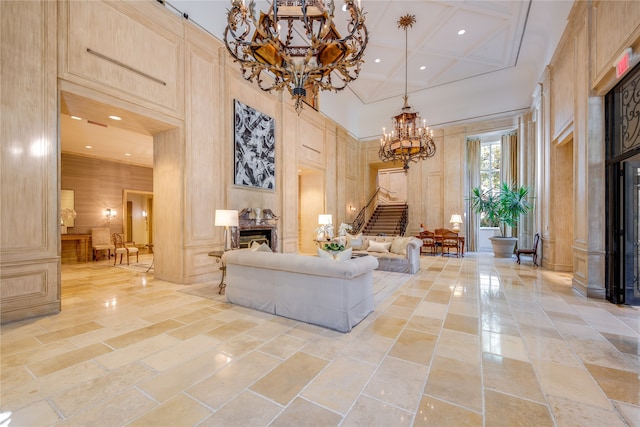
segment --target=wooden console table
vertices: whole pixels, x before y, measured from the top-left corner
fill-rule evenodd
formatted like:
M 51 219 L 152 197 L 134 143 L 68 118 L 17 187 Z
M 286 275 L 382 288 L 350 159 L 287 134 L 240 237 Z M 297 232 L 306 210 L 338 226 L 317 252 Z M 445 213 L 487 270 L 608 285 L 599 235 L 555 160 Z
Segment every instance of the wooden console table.
M 83 247 L 84 249 L 84 262 L 88 262 L 89 244 L 91 238 L 91 234 L 61 234 L 61 241 L 77 241 L 76 248 L 79 263 L 82 259 Z

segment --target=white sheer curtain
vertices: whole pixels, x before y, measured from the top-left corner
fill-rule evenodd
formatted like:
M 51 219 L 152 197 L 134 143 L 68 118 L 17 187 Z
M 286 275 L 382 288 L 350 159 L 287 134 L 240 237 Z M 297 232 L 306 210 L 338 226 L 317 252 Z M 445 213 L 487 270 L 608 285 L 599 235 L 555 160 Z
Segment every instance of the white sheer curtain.
M 480 186 L 480 151 L 481 143 L 480 139 L 467 139 L 467 149 L 466 153 L 467 159 L 467 170 L 468 194 L 471 194 L 471 189 Z M 480 219 L 479 214 L 472 212 L 467 201 L 467 218 L 465 227 L 466 243 L 467 250 L 472 251 L 477 251 L 479 225 Z

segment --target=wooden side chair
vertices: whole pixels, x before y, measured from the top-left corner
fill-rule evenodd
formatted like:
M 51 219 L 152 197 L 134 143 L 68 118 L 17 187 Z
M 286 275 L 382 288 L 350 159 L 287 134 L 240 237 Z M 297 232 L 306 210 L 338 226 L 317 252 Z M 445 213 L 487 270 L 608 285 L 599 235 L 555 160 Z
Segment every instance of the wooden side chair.
M 130 265 L 129 259 L 130 255 L 135 253 L 136 257 L 136 264 L 139 260 L 139 251 L 134 242 L 124 242 L 124 238 L 123 234 L 118 233 L 114 233 L 113 238 L 115 249 L 114 265 L 116 265 L 118 254 L 120 255 L 120 264 L 122 264 L 122 258 L 126 253 L 127 265 Z
M 426 252 L 427 248 L 430 248 L 432 254 L 436 255 L 436 242 L 434 233 L 430 231 L 426 230 L 421 232 L 419 236 L 423 243 L 422 247 L 420 249 L 421 254 Z
M 540 238 L 539 232 L 534 235 L 534 241 L 533 248 L 529 249 L 516 249 L 517 264 L 521 264 L 520 255 L 522 254 L 531 255 L 534 266 L 538 267 L 537 260 L 537 250 Z
M 458 237 L 458 233 L 445 229 L 442 233 L 442 256 L 446 255 L 445 254 L 445 250 L 449 256 L 451 249 L 455 249 L 456 253 L 456 257 L 460 257 L 460 242 Z

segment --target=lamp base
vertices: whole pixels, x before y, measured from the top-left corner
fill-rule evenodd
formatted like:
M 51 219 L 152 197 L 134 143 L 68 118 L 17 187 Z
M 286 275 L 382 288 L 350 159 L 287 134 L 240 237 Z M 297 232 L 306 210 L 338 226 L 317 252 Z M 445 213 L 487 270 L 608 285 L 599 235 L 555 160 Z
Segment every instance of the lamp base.
M 460 224 L 456 223 L 454 223 L 452 227 L 452 231 L 456 232 L 456 233 L 460 231 Z

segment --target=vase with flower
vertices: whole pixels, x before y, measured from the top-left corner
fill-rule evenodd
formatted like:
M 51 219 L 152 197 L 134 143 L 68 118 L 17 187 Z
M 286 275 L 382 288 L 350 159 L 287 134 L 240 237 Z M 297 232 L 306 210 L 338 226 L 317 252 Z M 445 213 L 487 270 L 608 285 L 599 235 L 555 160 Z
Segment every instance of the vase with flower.
M 61 230 L 61 234 L 67 234 L 67 226 L 64 221 L 68 221 L 73 218 L 76 218 L 77 214 L 75 210 L 70 208 L 66 208 L 61 210 L 60 215 Z

